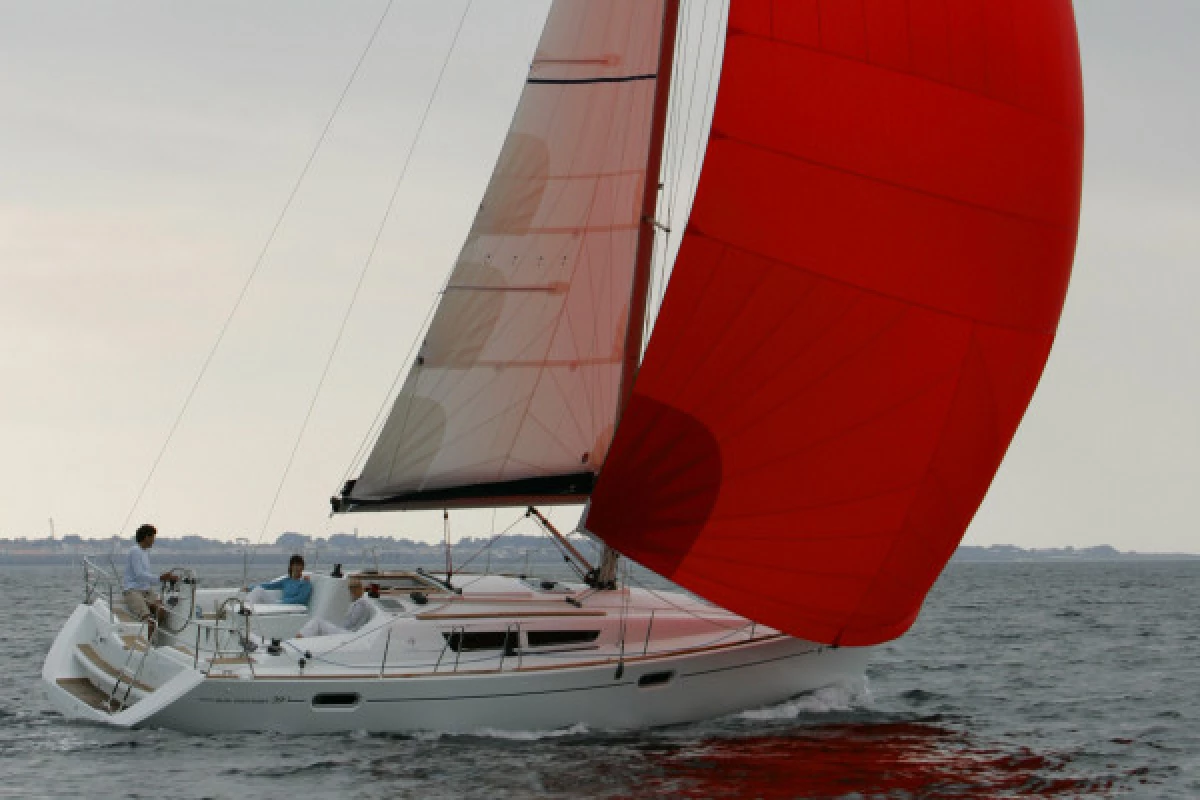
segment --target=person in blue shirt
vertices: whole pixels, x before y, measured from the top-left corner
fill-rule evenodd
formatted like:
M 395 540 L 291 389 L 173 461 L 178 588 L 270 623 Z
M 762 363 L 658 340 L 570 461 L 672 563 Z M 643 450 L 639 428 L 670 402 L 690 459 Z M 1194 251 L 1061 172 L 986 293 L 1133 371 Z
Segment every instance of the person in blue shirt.
M 135 543 L 127 557 L 122 581 L 123 597 L 126 606 L 139 620 L 148 621 L 153 632 L 155 617 L 160 613 L 161 603 L 157 590 L 161 582 L 174 579 L 174 574 L 170 572 L 159 574 L 152 571 L 150 566 L 149 551 L 153 546 L 157 531 L 153 525 L 143 523 L 135 532 Z
M 283 604 L 298 605 L 307 605 L 311 597 L 312 586 L 308 579 L 303 576 L 305 563 L 303 557 L 297 554 L 290 558 L 288 566 L 288 576 L 274 581 L 257 584 L 247 587 L 248 594 L 246 601 L 248 605 L 271 602 L 266 594 L 266 590 L 282 590 L 282 598 L 279 602 Z

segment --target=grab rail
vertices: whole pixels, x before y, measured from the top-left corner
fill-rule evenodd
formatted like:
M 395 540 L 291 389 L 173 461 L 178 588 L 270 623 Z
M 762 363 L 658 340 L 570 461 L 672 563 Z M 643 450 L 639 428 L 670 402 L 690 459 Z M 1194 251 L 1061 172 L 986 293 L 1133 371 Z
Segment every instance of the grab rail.
M 461 634 L 465 631 L 465 627 L 460 625 L 451 627 L 450 636 L 445 638 L 443 646 L 435 663 L 433 669 L 433 673 L 437 673 L 446 650 L 454 639 L 456 632 L 460 636 L 459 641 L 459 649 L 461 649 L 461 643 L 463 638 Z M 457 670 L 457 650 L 456 652 L 455 672 Z
M 83 557 L 82 562 L 84 577 L 84 604 L 90 605 L 96 596 L 96 588 L 103 583 L 108 590 L 110 600 L 110 608 L 113 588 L 121 583 L 114 572 L 109 572 L 108 569 L 98 564 L 88 557 Z
M 388 652 L 390 645 L 390 641 L 392 633 L 392 626 L 389 624 L 381 661 L 379 675 L 380 679 L 384 677 Z
M 516 652 L 518 662 L 517 669 L 520 670 L 523 662 L 523 649 L 521 646 L 521 623 L 517 621 L 515 622 L 510 622 L 506 627 L 504 639 L 502 645 L 501 659 L 497 671 L 503 671 L 505 658 L 510 655 L 510 648 Z

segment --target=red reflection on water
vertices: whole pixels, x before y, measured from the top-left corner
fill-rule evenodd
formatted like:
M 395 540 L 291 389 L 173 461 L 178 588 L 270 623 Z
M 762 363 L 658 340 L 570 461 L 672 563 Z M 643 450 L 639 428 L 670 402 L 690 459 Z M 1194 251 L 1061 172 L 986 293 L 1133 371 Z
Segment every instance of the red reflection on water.
M 654 773 L 642 775 L 640 788 L 675 797 L 834 798 L 848 796 L 992 798 L 1096 795 L 1112 788 L 1112 781 L 1083 780 L 1062 775 L 1067 758 L 1036 754 L 1024 748 L 1007 751 L 974 745 L 964 733 L 922 723 L 826 725 L 782 735 L 706 740 L 688 748 L 662 754 Z

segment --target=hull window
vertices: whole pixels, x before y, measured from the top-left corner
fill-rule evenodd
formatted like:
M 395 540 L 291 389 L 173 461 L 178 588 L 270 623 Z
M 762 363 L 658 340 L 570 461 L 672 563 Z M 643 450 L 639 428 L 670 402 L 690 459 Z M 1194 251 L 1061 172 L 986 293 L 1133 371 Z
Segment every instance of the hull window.
M 322 693 L 314 696 L 312 700 L 312 706 L 317 709 L 343 709 L 356 707 L 360 702 L 361 698 L 358 693 Z
M 665 671 L 661 672 L 649 673 L 640 677 L 638 681 L 639 688 L 646 688 L 665 685 L 670 682 L 674 675 L 674 671 Z

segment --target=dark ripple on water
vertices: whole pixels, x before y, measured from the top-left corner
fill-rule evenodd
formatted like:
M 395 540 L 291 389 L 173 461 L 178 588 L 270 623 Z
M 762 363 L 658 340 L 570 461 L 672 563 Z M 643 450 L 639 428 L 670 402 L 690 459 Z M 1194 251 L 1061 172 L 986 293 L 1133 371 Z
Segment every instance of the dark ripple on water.
M 1200 797 L 1200 610 L 1191 594 L 1200 576 L 1200 563 L 1164 563 L 953 565 L 939 582 L 912 632 L 878 649 L 866 687 L 829 689 L 771 708 L 698 724 L 634 733 L 609 733 L 579 729 L 511 734 L 286 736 L 277 734 L 189 736 L 169 731 L 122 731 L 64 720 L 35 695 L 41 664 L 53 635 L 76 601 L 74 570 L 0 567 L 0 594 L 6 608 L 22 608 L 5 622 L 0 660 L 0 796 L 223 797 L 246 794 L 277 796 L 529 798 L 533 797 L 837 798 Z M 19 601 L 34 596 L 48 599 L 38 614 Z

